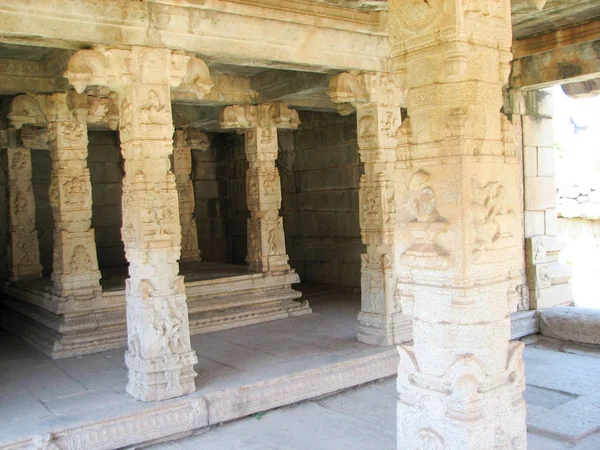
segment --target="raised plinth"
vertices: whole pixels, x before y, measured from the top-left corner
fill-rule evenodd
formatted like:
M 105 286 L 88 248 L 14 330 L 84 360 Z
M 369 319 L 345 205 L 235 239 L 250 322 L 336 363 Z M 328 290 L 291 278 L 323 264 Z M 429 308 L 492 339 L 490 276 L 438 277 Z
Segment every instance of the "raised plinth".
M 0 316 L 2 327 L 16 334 L 49 356 L 55 359 L 94 353 L 124 346 L 127 342 L 124 281 L 126 276 L 125 271 L 113 270 L 103 274 L 103 295 L 92 310 L 80 311 L 74 310 L 69 299 L 58 297 L 49 292 L 50 280 L 46 279 L 9 284 L 3 288 L 2 309 Z M 263 273 L 250 273 L 242 266 L 203 262 L 181 264 L 182 272 L 186 278 L 186 290 L 191 334 L 199 334 L 311 313 L 308 301 L 294 301 L 303 294 L 292 289 L 291 284 L 300 282 L 298 275 L 292 271 L 277 274 Z

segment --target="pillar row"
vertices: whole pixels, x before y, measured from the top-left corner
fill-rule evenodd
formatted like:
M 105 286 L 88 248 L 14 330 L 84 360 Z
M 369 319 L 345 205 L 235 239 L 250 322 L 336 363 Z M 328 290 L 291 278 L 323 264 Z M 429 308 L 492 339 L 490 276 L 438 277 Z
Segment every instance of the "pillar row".
M 282 198 L 279 172 L 275 165 L 278 151 L 277 129 L 296 129 L 300 122 L 296 111 L 288 108 L 282 102 L 257 105 L 236 105 L 225 108 L 221 114 L 220 120 L 222 128 L 242 130 L 245 135 L 245 149 L 248 165 L 246 176 L 246 185 L 247 201 L 251 216 L 248 220 L 248 248 L 247 261 L 249 270 L 257 272 L 284 272 L 290 270 L 289 258 L 286 252 L 283 219 L 279 214 Z
M 503 87 L 508 81 L 511 56 L 511 6 L 509 0 L 484 0 L 464 2 L 390 0 L 388 20 L 394 67 L 405 89 L 408 115 L 398 132 L 396 176 L 402 210 L 412 211 L 411 217 L 400 218 L 414 243 L 404 253 L 400 290 L 413 304 L 413 345 L 399 346 L 397 426 L 399 449 L 526 449 L 525 403 L 522 396 L 525 386 L 522 342 L 510 342 L 510 315 L 517 307 L 516 287 L 522 268 L 520 205 L 520 174 L 513 126 L 502 113 Z
M 42 267 L 40 263 L 38 235 L 35 226 L 35 201 L 32 183 L 32 170 L 31 151 L 18 142 L 17 131 L 13 128 L 9 128 L 8 133 L 7 162 L 9 186 L 9 230 L 10 234 L 9 259 L 9 265 L 10 281 L 17 281 L 29 278 L 40 278 L 42 274 Z
M 381 345 L 394 345 L 411 340 L 411 310 L 402 304 L 398 286 L 403 248 L 398 231 L 398 218 L 395 170 L 397 138 L 396 134 L 401 122 L 401 103 L 404 99 L 396 76 L 390 73 L 344 73 L 331 78 L 328 94 L 339 107 L 340 113 L 345 115 L 356 109 L 357 133 L 360 160 L 364 163 L 365 173 L 360 177 L 359 212 L 362 240 L 368 251 L 362 255 L 361 276 L 361 310 L 359 314 L 358 339 L 365 343 Z
M 65 75 L 78 91 L 83 91 L 88 84 L 106 86 L 118 93 L 120 139 L 126 174 L 123 180 L 122 218 L 122 236 L 129 265 L 129 277 L 126 281 L 126 297 L 128 344 L 125 358 L 129 373 L 127 392 L 136 398 L 145 401 L 156 401 L 187 394 L 195 391 L 195 372 L 193 367 L 197 359 L 190 342 L 187 304 L 183 276 L 179 275 L 179 261 L 181 250 L 181 229 L 175 176 L 170 167 L 170 156 L 173 151 L 173 128 L 171 105 L 171 89 L 179 89 L 197 94 L 200 99 L 212 86 L 207 67 L 202 61 L 192 56 L 162 48 L 133 47 L 129 48 L 101 48 L 94 50 L 82 50 L 73 55 Z

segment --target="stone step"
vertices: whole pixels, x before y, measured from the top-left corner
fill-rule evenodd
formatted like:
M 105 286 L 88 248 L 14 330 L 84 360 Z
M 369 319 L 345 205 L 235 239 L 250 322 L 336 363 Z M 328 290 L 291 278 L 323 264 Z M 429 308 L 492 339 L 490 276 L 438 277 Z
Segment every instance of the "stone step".
M 542 335 L 558 339 L 582 343 L 600 345 L 600 309 L 576 307 L 554 307 L 540 311 L 540 330 Z

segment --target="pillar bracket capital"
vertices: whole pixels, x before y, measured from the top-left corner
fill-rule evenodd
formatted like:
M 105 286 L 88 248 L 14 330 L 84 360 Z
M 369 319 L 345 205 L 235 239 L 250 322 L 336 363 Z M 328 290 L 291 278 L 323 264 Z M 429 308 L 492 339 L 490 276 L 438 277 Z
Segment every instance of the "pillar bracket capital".
M 280 129 L 297 129 L 300 123 L 297 111 L 293 109 L 288 108 L 286 104 L 281 102 L 277 102 L 255 105 L 234 105 L 226 107 L 221 111 L 220 118 L 220 124 L 222 128 L 244 130 L 259 127 L 274 127 Z
M 81 93 L 90 85 L 106 86 L 118 92 L 133 82 L 152 84 L 161 84 L 166 81 L 174 90 L 194 93 L 200 100 L 210 91 L 214 84 L 211 79 L 208 67 L 204 61 L 192 55 L 184 52 L 165 49 L 135 46 L 130 48 L 110 47 L 98 46 L 91 50 L 81 50 L 75 53 L 70 59 L 67 70 L 64 75 L 74 87 L 77 92 Z
M 340 74 L 333 76 L 330 81 L 327 93 L 334 103 L 338 104 L 338 112 L 342 115 L 348 115 L 361 106 L 372 104 L 384 107 L 399 107 L 404 103 L 405 95 L 405 90 L 399 78 L 394 73 L 378 72 L 345 72 Z

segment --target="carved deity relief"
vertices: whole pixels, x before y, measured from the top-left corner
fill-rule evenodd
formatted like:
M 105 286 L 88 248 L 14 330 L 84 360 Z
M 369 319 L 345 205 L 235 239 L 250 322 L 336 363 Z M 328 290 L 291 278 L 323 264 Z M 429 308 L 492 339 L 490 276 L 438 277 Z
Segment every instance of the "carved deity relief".
M 431 185 L 430 174 L 421 169 L 413 174 L 409 182 L 409 196 L 413 209 L 414 219 L 407 223 L 407 227 L 413 238 L 414 242 L 402 256 L 401 261 L 405 264 L 412 267 L 433 269 L 440 270 L 446 268 L 449 264 L 449 255 L 436 241 L 439 234 L 447 230 L 447 222 L 440 215 L 435 206 L 435 193 Z
M 449 115 L 446 127 L 446 137 L 450 138 L 461 137 L 469 137 L 473 136 L 472 123 L 468 107 L 464 106 L 462 107 L 454 108 Z
M 27 265 L 38 264 L 39 255 L 38 250 L 32 243 L 28 242 L 22 242 L 17 245 L 22 254 L 22 256 L 17 265 Z
M 26 196 L 23 192 L 19 191 L 16 195 L 15 200 L 15 213 L 18 214 L 25 213 L 28 211 L 27 207 L 28 207 L 27 197 Z
M 22 151 L 17 151 L 12 154 L 12 158 L 11 169 L 14 171 L 22 171 L 27 169 L 29 165 L 28 162 L 28 158 L 26 158 Z
M 71 179 L 63 183 L 62 187 L 66 193 L 65 200 L 67 204 L 75 204 L 80 205 L 85 204 L 89 196 L 88 182 L 84 178 L 80 177 L 72 177 Z
M 87 136 L 87 128 L 86 124 L 77 122 L 73 120 L 74 121 L 69 121 L 61 122 L 60 129 L 61 135 L 65 137 L 69 141 L 74 142 L 78 141 Z
M 472 212 L 473 234 L 473 253 L 484 252 L 490 250 L 496 250 L 505 248 L 511 245 L 513 236 L 510 231 L 510 223 L 515 214 L 513 210 L 508 208 L 505 204 L 505 188 L 501 183 L 494 181 L 489 182 L 483 187 L 476 178 L 472 178 L 472 185 L 473 193 Z
M 91 272 L 93 269 L 93 264 L 91 259 L 89 255 L 86 250 L 85 246 L 81 245 L 77 245 L 74 249 L 69 265 L 69 274 L 76 275 Z
M 119 119 L 120 121 L 119 126 L 120 132 L 128 133 L 131 127 L 132 123 L 132 106 L 130 102 L 126 99 L 124 99 L 121 104 Z
M 378 192 L 373 188 L 363 188 L 361 193 L 364 193 L 363 207 L 362 212 L 363 216 L 363 220 L 365 224 L 377 224 L 379 220 L 380 214 L 380 208 L 378 202 Z
M 162 103 L 156 91 L 150 90 L 147 98 L 143 104 L 138 109 L 138 115 L 139 123 L 147 128 L 151 129 L 165 125 L 169 125 L 171 122 L 171 111 L 166 105 Z

